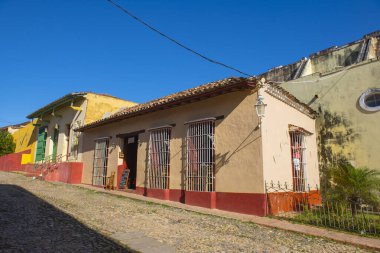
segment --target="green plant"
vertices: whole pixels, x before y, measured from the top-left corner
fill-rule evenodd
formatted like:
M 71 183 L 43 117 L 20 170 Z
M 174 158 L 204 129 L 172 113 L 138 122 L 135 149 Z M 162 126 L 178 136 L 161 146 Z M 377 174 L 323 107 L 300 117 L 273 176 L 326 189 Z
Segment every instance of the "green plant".
M 331 172 L 332 178 L 332 184 L 331 193 L 334 199 L 342 201 L 347 201 L 353 205 L 364 204 L 369 204 L 373 206 L 378 206 L 379 202 L 380 184 L 380 172 L 366 168 L 356 168 L 348 162 L 343 161 L 334 166 Z
M 12 153 L 15 151 L 15 143 L 14 143 L 12 135 L 9 132 L 5 131 L 0 131 L 0 156 Z

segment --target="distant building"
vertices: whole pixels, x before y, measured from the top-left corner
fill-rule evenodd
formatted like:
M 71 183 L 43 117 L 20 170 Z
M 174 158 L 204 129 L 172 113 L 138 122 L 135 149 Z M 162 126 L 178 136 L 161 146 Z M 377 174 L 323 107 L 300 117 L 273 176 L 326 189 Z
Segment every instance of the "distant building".
M 30 122 L 25 122 L 23 123 L 18 124 L 14 125 L 10 125 L 6 126 L 0 128 L 0 131 L 6 131 L 10 133 L 11 134 L 15 133 L 16 132 L 21 128 L 28 124 Z
M 348 160 L 355 166 L 366 166 L 380 171 L 380 83 L 380 30 L 366 35 L 361 39 L 339 47 L 332 47 L 313 54 L 308 57 L 289 65 L 276 67 L 260 75 L 268 80 L 280 85 L 315 110 L 319 112 L 320 116 L 317 120 L 317 128 L 319 143 L 320 162 L 325 165 L 337 159 L 344 158 Z
M 83 138 L 80 133 L 74 132 L 73 129 L 77 128 L 108 116 L 116 112 L 121 109 L 136 105 L 136 103 L 120 99 L 112 96 L 87 92 L 77 92 L 68 94 L 50 103 L 27 116 L 33 122 L 2 128 L 5 131 L 11 131 L 16 145 L 15 153 L 0 157 L 0 170 L 20 171 L 33 176 L 43 176 L 46 180 L 66 182 L 67 183 L 81 183 L 82 167 L 81 159 Z
M 37 129 L 34 125 L 33 122 L 26 122 L 16 131 L 12 134 L 12 136 L 16 145 L 14 154 L 15 153 L 23 153 L 22 155 L 22 159 L 21 164 L 33 163 L 34 161 L 34 157 L 35 151 L 36 143 Z
M 77 92 L 68 94 L 56 100 L 28 115 L 27 118 L 32 119 L 37 132 L 36 139 L 36 150 L 34 156 L 36 162 L 45 160 L 54 159 L 58 156 L 64 161 L 81 161 L 82 143 L 82 138 L 80 134 L 74 132 L 73 129 L 100 119 L 122 108 L 136 105 L 136 103 L 120 99 L 112 96 L 85 92 Z

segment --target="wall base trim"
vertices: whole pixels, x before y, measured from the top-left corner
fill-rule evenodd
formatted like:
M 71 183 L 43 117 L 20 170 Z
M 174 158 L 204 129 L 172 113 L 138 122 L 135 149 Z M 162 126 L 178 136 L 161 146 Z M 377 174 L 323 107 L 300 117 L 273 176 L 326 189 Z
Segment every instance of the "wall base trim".
M 148 197 L 164 200 L 179 202 L 189 205 L 198 206 L 212 209 L 216 209 L 246 214 L 262 216 L 266 216 L 266 195 L 263 193 L 242 193 L 220 192 L 203 192 L 187 191 L 179 189 L 169 189 L 165 190 L 157 189 L 152 189 L 141 187 L 137 187 L 135 191 L 130 191 L 130 192 Z
M 185 204 L 203 207 L 212 209 L 216 208 L 216 192 L 203 192 L 189 191 L 185 191 Z

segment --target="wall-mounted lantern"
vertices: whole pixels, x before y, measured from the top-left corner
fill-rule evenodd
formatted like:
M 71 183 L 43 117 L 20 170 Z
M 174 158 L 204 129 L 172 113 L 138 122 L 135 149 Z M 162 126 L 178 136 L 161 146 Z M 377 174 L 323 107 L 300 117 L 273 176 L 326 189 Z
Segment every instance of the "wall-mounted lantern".
M 261 121 L 262 117 L 266 116 L 265 115 L 265 108 L 267 105 L 263 102 L 264 98 L 262 95 L 258 95 L 257 100 L 255 105 L 256 113 L 259 119 L 259 128 L 261 125 Z

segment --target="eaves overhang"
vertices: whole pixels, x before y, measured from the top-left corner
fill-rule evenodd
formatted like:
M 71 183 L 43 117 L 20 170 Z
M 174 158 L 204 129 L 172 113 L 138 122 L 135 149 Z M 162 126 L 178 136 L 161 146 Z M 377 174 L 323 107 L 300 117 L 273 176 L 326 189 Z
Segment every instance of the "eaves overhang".
M 142 115 L 183 105 L 203 100 L 220 95 L 240 90 L 257 89 L 257 80 L 254 78 L 241 78 L 233 77 L 206 84 L 170 95 L 125 109 L 108 117 L 88 124 L 74 130 L 75 131 L 83 132 L 87 130 L 99 127 L 107 124 Z
M 87 93 L 88 92 L 74 92 L 76 93 L 71 93 L 64 96 L 56 100 L 37 110 L 27 116 L 28 119 L 38 118 L 44 115 L 46 115 L 50 114 L 54 110 L 59 108 L 67 104 L 69 104 L 79 98 L 83 98 Z

